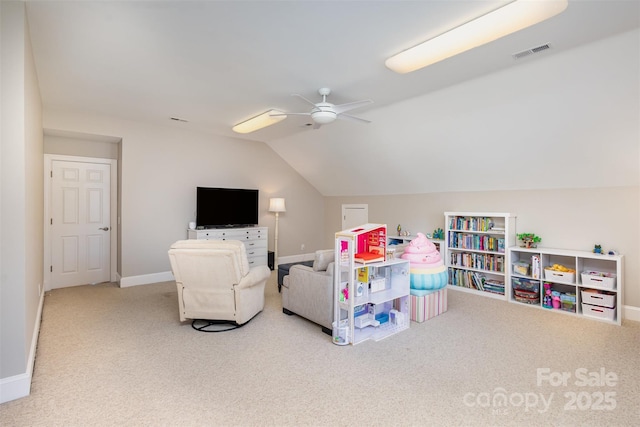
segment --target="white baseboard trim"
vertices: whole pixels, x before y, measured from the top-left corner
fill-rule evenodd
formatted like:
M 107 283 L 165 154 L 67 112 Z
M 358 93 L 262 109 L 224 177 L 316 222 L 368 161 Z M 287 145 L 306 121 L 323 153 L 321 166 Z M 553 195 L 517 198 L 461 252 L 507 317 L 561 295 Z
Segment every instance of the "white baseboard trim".
M 26 368 L 26 372 L 10 377 L 0 379 L 0 404 L 28 396 L 30 394 L 31 382 L 35 361 L 38 340 L 45 294 L 43 291 L 40 296 L 38 311 L 32 337 L 31 346 Z
M 176 280 L 171 271 L 156 273 L 136 276 L 124 277 L 120 277 L 120 288 L 163 282 Z
M 623 307 L 623 319 L 625 320 L 629 320 L 636 321 L 640 322 L 640 307 L 626 305 L 624 306 Z

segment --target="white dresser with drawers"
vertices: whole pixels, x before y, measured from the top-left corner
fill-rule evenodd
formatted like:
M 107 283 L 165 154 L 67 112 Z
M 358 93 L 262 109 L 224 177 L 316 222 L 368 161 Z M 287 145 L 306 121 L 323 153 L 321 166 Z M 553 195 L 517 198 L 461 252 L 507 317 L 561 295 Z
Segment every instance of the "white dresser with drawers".
M 268 227 L 247 227 L 243 228 L 202 229 L 188 230 L 188 238 L 202 240 L 237 240 L 242 241 L 245 245 L 248 259 L 250 267 L 261 265 L 268 265 Z

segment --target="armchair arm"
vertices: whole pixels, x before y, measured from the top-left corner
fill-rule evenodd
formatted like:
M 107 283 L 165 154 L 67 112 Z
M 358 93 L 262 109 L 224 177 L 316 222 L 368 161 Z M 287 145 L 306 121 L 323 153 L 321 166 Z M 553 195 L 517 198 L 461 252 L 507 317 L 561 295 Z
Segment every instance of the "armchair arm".
M 257 266 L 250 269 L 248 274 L 242 278 L 236 286 L 237 289 L 241 289 L 248 288 L 259 285 L 262 282 L 266 281 L 270 276 L 271 272 L 267 266 L 261 265 L 263 266 Z

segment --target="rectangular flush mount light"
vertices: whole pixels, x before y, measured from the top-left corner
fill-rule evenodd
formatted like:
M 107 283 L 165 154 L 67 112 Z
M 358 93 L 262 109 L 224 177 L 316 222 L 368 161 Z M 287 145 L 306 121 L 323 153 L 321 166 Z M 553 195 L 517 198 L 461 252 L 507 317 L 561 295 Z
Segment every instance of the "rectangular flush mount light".
M 255 131 L 274 124 L 277 123 L 286 118 L 286 115 L 272 116 L 272 114 L 285 114 L 277 110 L 273 109 L 233 126 L 232 130 L 235 132 L 244 134 L 253 132 Z
M 568 0 L 516 0 L 498 9 L 477 18 L 387 59 L 385 65 L 390 69 L 398 73 L 408 73 L 433 64 L 466 51 L 485 44 L 548 19 L 562 12 L 567 8 Z

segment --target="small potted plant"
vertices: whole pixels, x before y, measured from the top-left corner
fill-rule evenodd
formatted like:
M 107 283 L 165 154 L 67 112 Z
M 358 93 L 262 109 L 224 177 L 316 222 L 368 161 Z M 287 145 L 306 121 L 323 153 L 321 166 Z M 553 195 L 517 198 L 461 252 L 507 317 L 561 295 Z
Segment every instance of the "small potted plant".
M 527 248 L 535 248 L 537 243 L 541 241 L 540 237 L 533 233 L 519 233 L 521 234 L 517 234 L 518 241 L 519 240 L 521 240 L 523 244 L 520 246 Z

